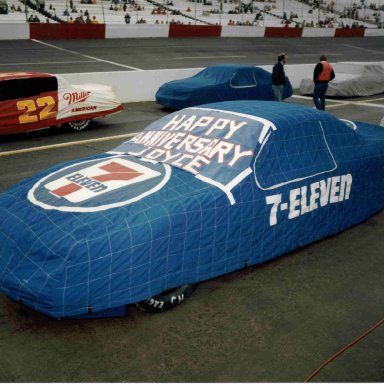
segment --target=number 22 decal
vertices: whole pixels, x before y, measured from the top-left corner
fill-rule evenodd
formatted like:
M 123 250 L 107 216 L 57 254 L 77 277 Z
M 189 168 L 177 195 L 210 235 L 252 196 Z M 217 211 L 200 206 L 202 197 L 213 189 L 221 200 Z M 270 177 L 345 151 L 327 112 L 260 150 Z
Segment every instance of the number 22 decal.
M 47 96 L 43 97 L 39 97 L 36 101 L 31 99 L 27 100 L 17 101 L 17 109 L 20 111 L 25 111 L 19 116 L 19 120 L 20 124 L 32 123 L 40 120 L 44 120 L 56 117 L 56 111 L 51 111 L 55 106 L 55 99 L 51 96 Z M 38 108 L 43 108 L 38 112 L 37 110 Z

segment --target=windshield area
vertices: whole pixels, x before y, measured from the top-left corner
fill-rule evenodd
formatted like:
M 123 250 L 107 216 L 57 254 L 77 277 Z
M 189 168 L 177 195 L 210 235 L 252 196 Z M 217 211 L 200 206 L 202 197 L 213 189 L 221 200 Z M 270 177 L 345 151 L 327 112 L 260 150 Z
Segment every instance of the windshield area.
M 230 81 L 230 86 L 233 88 L 241 88 L 256 87 L 257 85 L 257 81 L 256 79 L 253 71 L 243 71 L 239 72 L 236 72 L 232 77 Z
M 42 94 L 42 93 L 56 91 L 57 89 L 57 81 L 56 77 L 34 77 L 32 78 L 20 78 L 0 81 L 0 101 L 14 100 L 15 99 L 25 98 Z

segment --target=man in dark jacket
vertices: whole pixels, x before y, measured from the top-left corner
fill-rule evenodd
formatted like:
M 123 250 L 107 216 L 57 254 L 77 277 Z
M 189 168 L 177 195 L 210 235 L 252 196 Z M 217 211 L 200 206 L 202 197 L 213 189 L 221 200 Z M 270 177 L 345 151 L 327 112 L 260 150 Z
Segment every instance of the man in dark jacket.
M 286 57 L 285 53 L 280 53 L 278 56 L 278 62 L 274 65 L 272 73 L 272 89 L 274 94 L 275 100 L 281 102 L 283 93 L 284 85 L 286 84 L 286 80 L 284 68 L 284 65 L 286 61 Z
M 324 55 L 320 55 L 320 62 L 316 66 L 314 70 L 313 79 L 314 83 L 313 100 L 315 105 L 317 109 L 321 110 L 325 110 L 325 100 L 326 92 L 328 87 L 328 83 L 335 78 L 335 74 L 331 64 L 327 61 L 327 57 Z

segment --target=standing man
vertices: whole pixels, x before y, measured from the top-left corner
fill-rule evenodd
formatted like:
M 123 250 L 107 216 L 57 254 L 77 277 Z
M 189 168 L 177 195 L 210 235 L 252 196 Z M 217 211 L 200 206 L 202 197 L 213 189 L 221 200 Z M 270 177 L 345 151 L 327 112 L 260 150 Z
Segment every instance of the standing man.
M 320 55 L 320 62 L 316 66 L 314 70 L 313 77 L 314 84 L 313 99 L 315 105 L 317 109 L 321 110 L 325 110 L 325 100 L 326 92 L 328 87 L 328 83 L 335 78 L 335 74 L 331 64 L 327 61 L 327 57 L 324 55 Z
M 286 85 L 286 80 L 284 68 L 284 65 L 286 61 L 286 57 L 285 53 L 280 53 L 278 56 L 278 62 L 274 65 L 272 73 L 272 89 L 274 94 L 275 100 L 276 101 L 281 102 L 282 100 L 283 90 L 285 83 Z

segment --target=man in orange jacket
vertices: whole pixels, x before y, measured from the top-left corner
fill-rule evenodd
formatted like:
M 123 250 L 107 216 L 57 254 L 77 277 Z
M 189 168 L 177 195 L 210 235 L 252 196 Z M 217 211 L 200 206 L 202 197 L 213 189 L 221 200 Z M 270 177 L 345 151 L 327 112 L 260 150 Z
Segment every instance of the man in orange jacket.
M 314 70 L 313 79 L 315 85 L 313 93 L 313 100 L 315 105 L 317 109 L 321 110 L 325 110 L 325 97 L 328 86 L 329 81 L 333 80 L 335 78 L 335 74 L 331 64 L 327 61 L 327 57 L 324 55 L 320 55 L 320 62 L 316 66 Z

